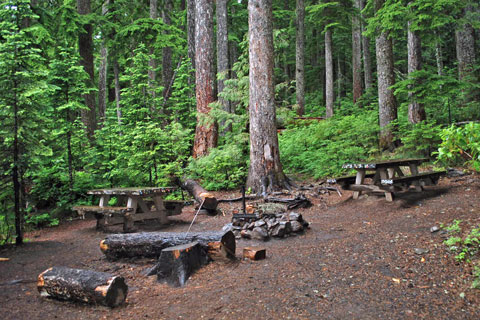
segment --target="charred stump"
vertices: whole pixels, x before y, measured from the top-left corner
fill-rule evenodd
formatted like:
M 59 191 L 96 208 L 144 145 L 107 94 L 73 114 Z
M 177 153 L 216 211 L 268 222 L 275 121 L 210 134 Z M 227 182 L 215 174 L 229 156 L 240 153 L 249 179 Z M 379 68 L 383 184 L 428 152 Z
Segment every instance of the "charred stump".
M 126 299 L 128 291 L 128 287 L 125 283 L 124 278 L 107 273 L 80 269 L 73 269 L 65 267 L 52 267 L 41 273 L 38 277 L 37 288 L 41 296 L 57 298 L 63 300 L 69 300 L 95 304 L 105 305 L 109 307 L 115 307 L 122 304 Z
M 192 242 L 185 244 L 164 249 L 163 249 L 158 260 L 158 263 L 151 269 L 148 275 L 152 275 L 156 274 L 158 282 L 165 282 L 174 287 L 179 287 L 184 286 L 189 277 L 197 270 L 208 262 L 207 250 L 197 242 Z
M 196 241 L 207 250 L 210 258 L 215 260 L 221 257 L 230 259 L 235 257 L 236 242 L 234 234 L 230 231 L 224 232 L 209 231 L 211 232 L 192 232 L 188 233 L 160 232 L 151 232 L 124 234 L 112 234 L 107 236 L 100 244 L 100 248 L 109 260 L 113 260 L 122 258 L 159 257 L 163 249 L 185 244 Z
M 203 203 L 202 208 L 206 209 L 210 213 L 215 213 L 216 211 L 218 202 L 214 195 L 205 190 L 202 186 L 192 179 L 189 179 L 182 183 L 184 189 L 188 191 L 195 199 L 199 204 Z

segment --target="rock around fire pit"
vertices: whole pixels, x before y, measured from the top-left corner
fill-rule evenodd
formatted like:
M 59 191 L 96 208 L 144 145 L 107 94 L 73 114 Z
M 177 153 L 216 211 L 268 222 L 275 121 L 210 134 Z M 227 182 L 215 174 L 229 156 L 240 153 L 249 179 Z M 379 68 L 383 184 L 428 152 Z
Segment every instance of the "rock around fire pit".
M 223 231 L 232 231 L 237 238 L 254 239 L 266 241 L 272 237 L 278 238 L 282 238 L 302 232 L 308 227 L 309 223 L 304 220 L 301 214 L 294 212 L 289 213 L 283 213 L 269 214 L 263 213 L 259 214 L 233 215 L 232 222 L 224 226 Z

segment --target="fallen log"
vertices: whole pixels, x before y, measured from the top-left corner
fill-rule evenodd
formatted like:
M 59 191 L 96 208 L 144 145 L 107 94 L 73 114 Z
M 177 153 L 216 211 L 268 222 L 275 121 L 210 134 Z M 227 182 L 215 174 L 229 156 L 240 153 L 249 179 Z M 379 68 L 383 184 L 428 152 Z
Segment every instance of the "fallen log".
M 114 307 L 123 303 L 127 297 L 128 287 L 124 282 L 124 278 L 107 273 L 80 269 L 73 269 L 65 267 L 52 267 L 41 273 L 38 277 L 37 288 L 41 296 L 57 298 L 63 300 L 70 300 L 89 303 L 105 305 L 110 307 Z
M 231 231 L 223 232 L 209 231 L 211 232 L 184 232 L 180 233 L 168 232 L 152 232 L 121 234 L 114 234 L 108 235 L 105 239 L 100 242 L 100 248 L 109 260 L 114 260 L 122 258 L 128 258 L 151 257 L 158 258 L 163 249 L 196 241 L 203 247 L 207 249 L 210 258 L 214 260 L 221 258 L 226 258 L 233 259 L 235 255 L 236 244 L 234 235 Z
M 167 248 L 162 250 L 157 264 L 151 269 L 148 275 L 152 275 L 157 274 L 157 282 L 165 282 L 174 287 L 179 287 L 184 286 L 189 277 L 198 269 L 202 266 L 208 263 L 207 251 L 197 241 L 185 244 Z
M 218 202 L 214 195 L 207 191 L 195 181 L 191 179 L 188 179 L 182 183 L 183 188 L 187 190 L 195 199 L 199 204 L 202 204 L 202 208 L 207 209 L 211 213 L 215 213 L 217 208 Z
M 264 199 L 265 202 L 279 203 L 283 203 L 287 204 L 287 209 L 290 210 L 297 208 L 307 208 L 311 206 L 311 204 L 310 200 L 306 198 L 303 194 L 300 194 L 294 198 L 281 198 L 269 197 Z
M 245 259 L 249 259 L 254 261 L 259 260 L 265 259 L 266 257 L 266 250 L 265 248 L 255 247 L 245 247 L 243 250 L 243 256 Z

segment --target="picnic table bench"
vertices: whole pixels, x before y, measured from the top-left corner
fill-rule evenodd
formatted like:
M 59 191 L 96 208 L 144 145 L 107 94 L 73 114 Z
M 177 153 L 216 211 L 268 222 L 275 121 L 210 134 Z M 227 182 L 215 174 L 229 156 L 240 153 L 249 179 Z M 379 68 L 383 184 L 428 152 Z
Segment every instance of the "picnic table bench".
M 161 224 L 169 222 L 167 216 L 180 214 L 183 204 L 181 201 L 165 201 L 161 198 L 166 194 L 172 192 L 174 188 L 142 187 L 144 188 L 118 188 L 90 190 L 86 194 L 96 195 L 100 196 L 99 206 L 76 206 L 72 208 L 82 215 L 88 212 L 93 213 L 97 220 L 97 228 L 102 229 L 109 225 L 122 224 L 124 232 L 128 232 L 132 230 L 135 221 L 141 221 L 151 219 L 157 219 Z M 117 197 L 117 206 L 110 206 L 109 201 L 113 197 Z M 146 201 L 148 199 L 153 200 L 153 207 L 148 205 Z
M 423 172 L 419 173 L 418 166 L 428 160 L 424 158 L 412 158 L 408 159 L 401 159 L 362 163 L 348 163 L 341 166 L 346 169 L 355 169 L 357 172 L 355 176 L 347 176 L 328 180 L 329 183 L 338 183 L 344 190 L 354 190 L 353 198 L 357 199 L 362 192 L 383 193 L 389 202 L 393 201 L 393 193 L 398 191 L 407 190 L 412 186 L 418 191 L 422 191 L 424 186 L 436 184 L 439 178 L 447 173 L 444 171 L 439 171 Z M 402 170 L 402 167 L 408 167 L 411 174 L 405 175 L 406 171 Z M 365 181 L 366 178 L 371 178 L 371 184 Z

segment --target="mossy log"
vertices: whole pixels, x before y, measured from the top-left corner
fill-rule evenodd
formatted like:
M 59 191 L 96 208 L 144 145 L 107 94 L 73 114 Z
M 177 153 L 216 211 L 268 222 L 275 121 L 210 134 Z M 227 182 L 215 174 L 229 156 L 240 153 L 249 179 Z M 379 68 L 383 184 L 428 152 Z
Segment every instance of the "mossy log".
M 81 269 L 75 269 L 64 267 L 52 267 L 42 272 L 38 277 L 37 288 L 41 296 L 50 297 L 65 300 L 69 300 L 95 304 L 105 305 L 111 307 L 115 307 L 122 304 L 126 299 L 128 291 L 128 287 L 125 283 L 124 278 L 107 273 Z
M 179 233 L 169 232 L 151 232 L 124 234 L 112 234 L 107 236 L 100 244 L 100 248 L 109 260 L 114 260 L 122 258 L 130 258 L 151 257 L 158 258 L 163 249 L 196 241 L 207 250 L 209 257 L 215 260 L 221 257 L 234 258 L 236 246 L 235 237 L 231 231 L 223 232 L 209 231 L 207 232 L 183 232 Z

